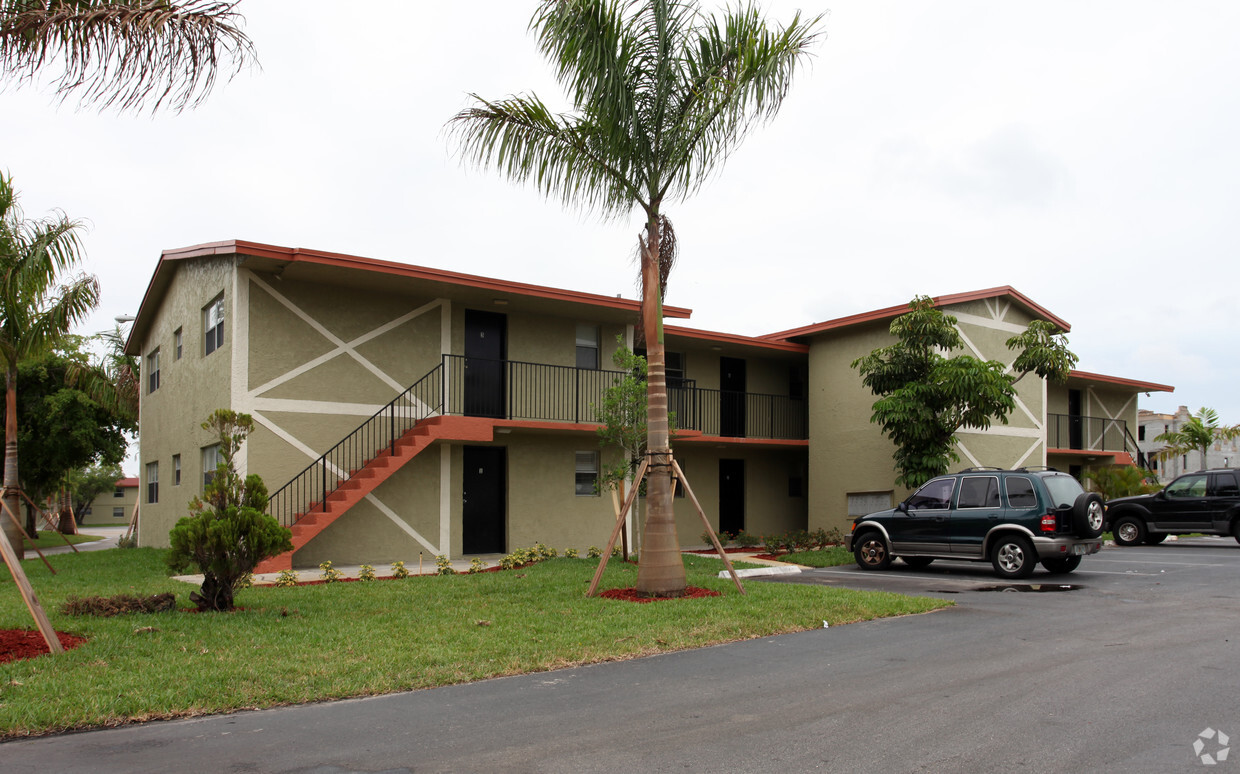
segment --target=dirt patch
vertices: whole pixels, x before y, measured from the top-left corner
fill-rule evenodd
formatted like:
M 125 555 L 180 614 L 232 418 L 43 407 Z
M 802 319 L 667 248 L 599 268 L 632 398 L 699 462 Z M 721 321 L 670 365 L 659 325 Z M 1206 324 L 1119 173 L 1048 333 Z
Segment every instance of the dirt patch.
M 682 596 L 676 597 L 656 597 L 640 596 L 635 587 L 631 587 L 620 589 L 613 589 L 602 592 L 600 596 L 607 599 L 643 603 L 676 599 L 687 599 L 720 596 L 720 592 L 692 586 L 688 586 Z
M 41 633 L 37 631 L 16 629 L 12 630 L 0 630 L 0 663 L 26 659 L 48 654 L 50 651 Z M 85 643 L 87 638 L 60 632 L 55 632 L 62 646 L 66 650 L 74 648 Z

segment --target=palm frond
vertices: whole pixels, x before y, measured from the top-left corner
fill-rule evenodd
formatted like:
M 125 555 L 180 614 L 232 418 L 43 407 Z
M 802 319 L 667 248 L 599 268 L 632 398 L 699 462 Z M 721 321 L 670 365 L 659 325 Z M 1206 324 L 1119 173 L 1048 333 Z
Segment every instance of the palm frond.
M 0 0 L 0 78 L 20 84 L 30 84 L 52 69 L 51 83 L 62 100 L 77 93 L 81 104 L 129 111 L 150 104 L 153 111 L 165 106 L 175 111 L 198 105 L 211 92 L 220 69 L 227 67 L 229 79 L 256 60 L 255 48 L 240 26 L 242 20 L 235 3 L 215 0 L 51 0 Z

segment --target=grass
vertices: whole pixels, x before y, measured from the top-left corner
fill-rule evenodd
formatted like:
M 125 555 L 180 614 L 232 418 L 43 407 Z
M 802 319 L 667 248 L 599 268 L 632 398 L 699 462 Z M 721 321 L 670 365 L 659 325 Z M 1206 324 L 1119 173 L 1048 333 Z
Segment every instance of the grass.
M 246 609 L 229 614 L 132 614 L 106 618 L 64 616 L 59 609 L 68 596 L 175 593 L 183 608 L 193 587 L 167 578 L 162 549 L 131 549 L 56 556 L 54 577 L 36 560 L 23 565 L 55 629 L 85 636 L 91 641 L 64 654 L 0 664 L 0 739 L 65 730 L 408 690 L 633 657 L 822 627 L 824 618 L 833 625 L 931 610 L 951 604 L 940 600 L 806 585 L 747 583 L 744 597 L 727 580 L 714 577 L 723 565 L 716 559 L 685 556 L 690 584 L 723 592 L 721 597 L 636 604 L 583 596 L 598 563 L 587 559 L 553 559 L 518 571 L 286 588 L 264 587 L 239 590 L 236 603 Z M 35 628 L 7 571 L 0 566 L 0 628 Z M 636 566 L 612 561 L 600 588 L 634 586 Z
M 54 531 L 46 530 L 37 532 L 37 539 L 33 545 L 41 550 L 66 545 L 65 538 L 71 544 L 77 544 L 93 542 L 104 539 L 100 536 L 75 534 L 75 535 L 62 535 Z M 31 551 L 31 544 L 28 540 L 24 542 L 26 549 Z
M 854 559 L 853 554 L 841 545 L 836 545 L 820 550 L 812 550 L 792 553 L 778 557 L 781 561 L 819 568 L 845 565 L 853 563 Z

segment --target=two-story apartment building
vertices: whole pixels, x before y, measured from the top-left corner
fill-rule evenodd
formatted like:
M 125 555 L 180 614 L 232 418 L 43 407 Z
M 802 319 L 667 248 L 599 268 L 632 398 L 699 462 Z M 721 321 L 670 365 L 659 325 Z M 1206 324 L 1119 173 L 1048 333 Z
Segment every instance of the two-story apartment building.
M 598 473 L 616 454 L 598 446 L 595 407 L 616 377 L 610 362 L 618 340 L 633 348 L 639 302 L 353 256 L 232 241 L 164 252 L 128 338 L 127 351 L 143 357 L 141 544 L 160 546 L 219 457 L 201 422 L 218 407 L 252 414 L 257 425 L 238 461 L 244 472 L 261 474 L 272 493 L 271 513 L 294 528 L 295 552 L 276 565 L 409 560 L 420 553 L 453 555 L 501 552 L 540 541 L 563 548 L 604 544 L 614 519 L 612 499 L 595 491 Z M 904 307 L 892 308 L 757 338 L 667 325 L 669 401 L 679 427 L 674 451 L 715 528 L 761 534 L 798 528 L 843 527 L 850 512 L 893 500 L 891 445 L 869 421 L 871 400 L 849 362 L 887 340 L 886 326 Z M 1072 466 L 1121 459 L 1129 449 L 1125 433 L 1087 432 L 1093 418 L 1112 428 L 1134 423 L 1136 392 L 1170 387 L 1077 372 L 1067 388 L 1049 387 L 1035 377 L 1020 382 L 1020 415 L 988 433 L 962 436 L 961 450 L 971 464 L 1042 464 L 1062 458 Z M 987 357 L 1011 360 L 1001 341 L 1036 316 L 1066 325 L 1010 287 L 938 299 L 960 321 L 970 347 Z M 703 529 L 686 499 L 675 505 L 681 543 L 696 544 Z M 1047 441 L 1059 413 L 1070 417 L 1068 439 Z M 665 307 L 670 321 L 688 319 L 689 309 Z
M 81 520 L 82 526 L 97 526 L 101 525 L 122 526 L 128 525 L 139 502 L 140 481 L 138 477 L 126 477 L 116 481 L 113 491 L 100 494 L 91 502 Z

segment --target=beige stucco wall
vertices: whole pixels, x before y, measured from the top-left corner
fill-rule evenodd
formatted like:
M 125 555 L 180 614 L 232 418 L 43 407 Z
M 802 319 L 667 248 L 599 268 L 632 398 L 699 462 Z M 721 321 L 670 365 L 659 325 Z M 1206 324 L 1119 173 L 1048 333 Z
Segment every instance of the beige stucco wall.
M 233 259 L 225 257 L 190 259 L 178 262 L 163 303 L 153 310 L 147 337 L 142 343 L 142 382 L 140 410 L 141 437 L 140 456 L 140 508 L 139 543 L 146 546 L 168 546 L 168 533 L 177 520 L 188 513 L 187 503 L 201 491 L 202 473 L 201 448 L 214 442 L 211 436 L 199 426 L 213 410 L 230 405 L 232 362 L 236 323 Z M 209 355 L 204 354 L 203 308 L 224 292 L 224 344 Z M 158 346 L 161 352 L 159 390 L 148 393 L 147 357 Z M 159 462 L 159 502 L 147 503 L 147 464 Z M 174 358 L 174 330 L 183 329 L 183 354 L 180 360 Z M 173 454 L 181 457 L 181 484 L 173 483 Z
M 91 511 L 82 521 L 82 526 L 99 525 L 125 526 L 129 524 L 132 517 L 134 505 L 139 502 L 139 491 L 145 491 L 142 486 L 121 487 L 121 497 L 116 497 L 114 491 L 104 492 L 94 499 L 90 505 Z M 121 515 L 117 516 L 113 513 L 116 508 L 121 508 Z
M 724 459 L 744 459 L 745 484 L 744 530 L 751 535 L 781 534 L 793 530 L 806 528 L 807 498 L 805 486 L 807 470 L 805 451 L 800 449 L 749 448 L 741 444 L 720 449 L 713 445 L 709 449 L 692 444 L 674 445 L 674 452 L 713 529 L 719 530 L 719 460 Z M 682 546 L 697 546 L 703 544 L 701 536 L 704 531 L 701 520 L 688 496 L 674 499 L 678 538 Z M 802 495 L 789 496 L 789 477 L 801 477 Z

